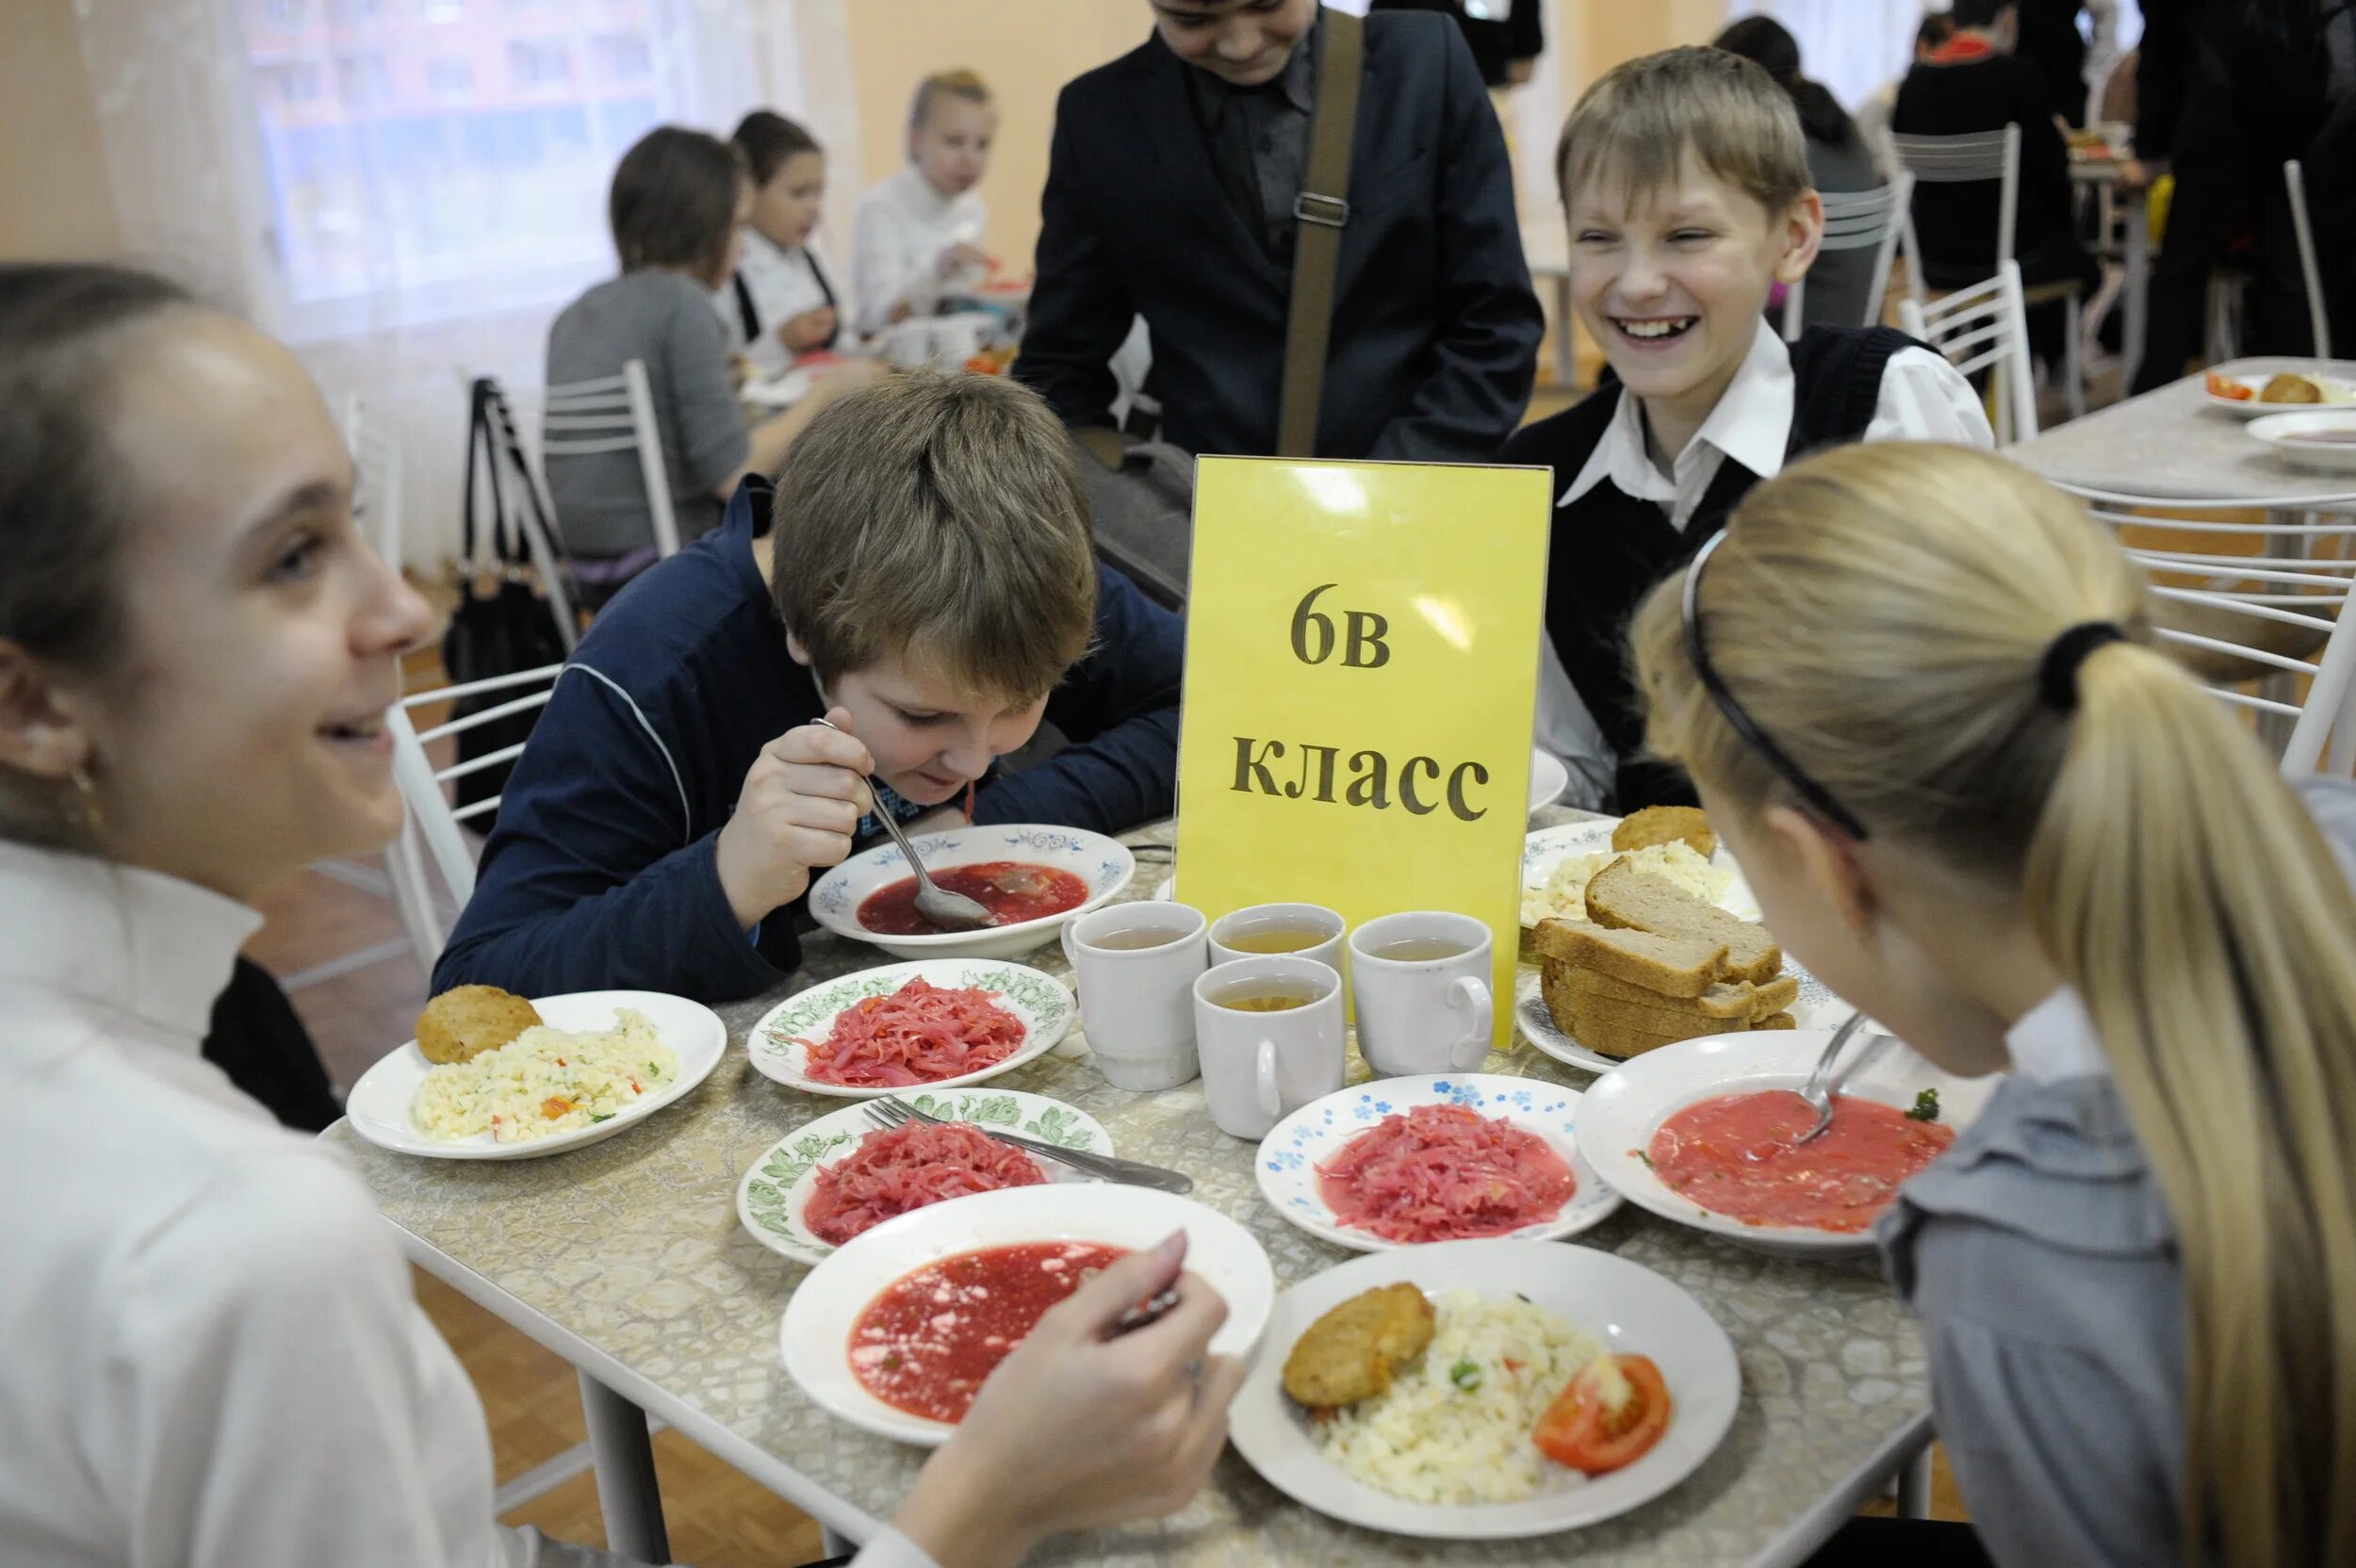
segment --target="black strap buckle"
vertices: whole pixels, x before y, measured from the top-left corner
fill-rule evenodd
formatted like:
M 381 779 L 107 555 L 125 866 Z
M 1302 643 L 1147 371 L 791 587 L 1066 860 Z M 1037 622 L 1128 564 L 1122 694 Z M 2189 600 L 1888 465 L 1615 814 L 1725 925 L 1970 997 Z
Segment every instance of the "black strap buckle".
M 1305 190 L 1297 195 L 1293 209 L 1294 216 L 1299 221 L 1338 228 L 1345 226 L 1350 214 L 1350 204 L 1344 199 Z

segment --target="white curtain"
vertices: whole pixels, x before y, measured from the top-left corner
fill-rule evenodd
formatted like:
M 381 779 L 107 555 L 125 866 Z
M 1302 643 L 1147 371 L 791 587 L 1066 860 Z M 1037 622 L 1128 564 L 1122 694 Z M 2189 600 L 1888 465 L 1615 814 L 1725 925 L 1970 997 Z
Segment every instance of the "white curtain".
M 1946 7 L 1927 0 L 1758 0 L 1734 8 L 1735 15 L 1763 13 L 1777 19 L 1798 41 L 1805 75 L 1824 85 L 1844 105 L 1853 108 L 1880 87 L 1902 74 L 1910 61 L 1913 40 L 1924 13 Z
M 353 395 L 401 442 L 404 558 L 428 568 L 455 550 L 466 375 L 487 372 L 526 387 L 538 383 L 547 320 L 567 298 L 614 269 L 604 196 L 616 159 L 644 130 L 662 122 L 695 124 L 723 135 L 753 106 L 810 119 L 846 179 L 859 167 L 841 0 L 82 0 L 77 10 L 126 252 L 244 313 L 301 351 L 339 415 Z M 808 105 L 805 81 L 832 85 Z

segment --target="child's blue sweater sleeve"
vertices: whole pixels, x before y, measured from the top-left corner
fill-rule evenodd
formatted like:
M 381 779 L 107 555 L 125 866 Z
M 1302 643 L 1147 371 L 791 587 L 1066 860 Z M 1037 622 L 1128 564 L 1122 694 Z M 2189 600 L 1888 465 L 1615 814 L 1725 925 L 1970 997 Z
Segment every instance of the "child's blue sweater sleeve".
M 974 820 L 983 823 L 1046 823 L 1115 834 L 1169 816 L 1174 808 L 1179 706 L 1183 669 L 1183 621 L 1149 599 L 1120 572 L 1100 564 L 1094 648 L 1050 698 L 1045 716 L 1072 743 L 1044 763 L 990 785 L 975 798 Z
M 688 838 L 692 824 L 681 780 L 668 757 L 610 686 L 577 667 L 562 678 L 503 793 L 499 819 L 481 861 L 478 885 L 434 972 L 434 988 L 481 982 L 530 996 L 604 988 L 646 988 L 715 1001 L 744 997 L 776 985 L 798 961 L 798 943 L 785 918 L 763 922 L 758 945 L 737 922 L 719 882 L 714 853 L 717 828 Z

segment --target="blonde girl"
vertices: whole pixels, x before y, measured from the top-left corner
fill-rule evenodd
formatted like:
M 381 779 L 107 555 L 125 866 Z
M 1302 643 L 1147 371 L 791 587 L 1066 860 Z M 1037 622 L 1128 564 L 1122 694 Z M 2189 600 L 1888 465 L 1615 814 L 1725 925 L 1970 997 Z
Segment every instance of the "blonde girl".
M 2230 711 L 2154 645 L 2141 576 L 2076 505 L 2007 462 L 1959 449 L 1896 444 L 1841 449 L 1803 463 L 1752 492 L 1723 538 L 1648 598 L 1630 633 L 1655 750 L 1688 768 L 1783 942 L 1829 985 L 1951 1071 L 2012 1070 L 1947 1156 L 1906 1186 L 1879 1233 L 1898 1285 L 1922 1318 L 1939 1429 L 1984 1545 L 2003 1564 L 2348 1563 L 2356 1555 L 2356 901 L 2324 835 Z

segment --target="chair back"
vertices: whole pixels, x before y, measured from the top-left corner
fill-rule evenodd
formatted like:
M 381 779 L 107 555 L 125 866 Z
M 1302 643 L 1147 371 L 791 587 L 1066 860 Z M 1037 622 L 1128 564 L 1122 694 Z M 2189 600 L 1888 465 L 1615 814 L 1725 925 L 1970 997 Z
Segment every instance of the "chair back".
M 636 456 L 657 551 L 664 558 L 677 552 L 680 544 L 662 440 L 645 361 L 633 358 L 615 375 L 548 386 L 542 395 L 537 433 L 543 487 L 549 459 L 631 451 Z
M 1901 170 L 1891 183 L 1869 190 L 1824 193 L 1824 228 L 1819 253 L 1869 249 L 1874 251 L 1874 265 L 1858 325 L 1872 327 L 1881 323 L 1893 256 L 1914 184 L 1913 174 Z M 1804 302 L 1807 281 L 1805 277 L 1788 289 L 1782 328 L 1787 341 L 1797 341 L 1804 326 Z
M 1995 261 L 2000 264 L 2016 259 L 2021 126 L 2015 122 L 1994 131 L 1942 137 L 1892 134 L 1889 140 L 1899 165 L 1921 185 L 1999 183 Z M 1918 299 L 1922 298 L 1921 262 L 1914 244 L 1908 243 L 1909 290 Z
M 2035 436 L 2037 431 L 2037 415 L 2019 264 L 2006 260 L 1995 277 L 1927 302 L 1911 298 L 1900 302 L 1901 324 L 1909 335 L 1935 347 L 1967 377 L 1987 369 L 1992 373 L 1996 403 L 1992 423 L 2000 448 Z
M 2329 314 L 2304 187 L 2302 163 L 2297 158 L 2284 163 L 2284 174 L 2300 268 L 2310 313 L 2315 356 L 2324 359 L 2331 358 Z
M 446 786 L 457 778 L 513 761 L 525 748 L 520 742 L 445 767 L 436 767 L 432 747 L 465 731 L 545 707 L 564 666 L 559 663 L 460 685 L 445 686 L 404 696 L 388 714 L 395 780 L 406 810 L 405 827 L 388 856 L 397 906 L 421 960 L 430 973 L 446 939 L 425 868 L 428 857 L 455 906 L 462 910 L 475 890 L 476 852 L 462 830 L 463 824 L 495 815 L 500 799 L 496 795 L 455 808 Z M 491 693 L 513 694 L 478 711 L 417 727 L 420 709 L 446 710 L 464 698 Z

